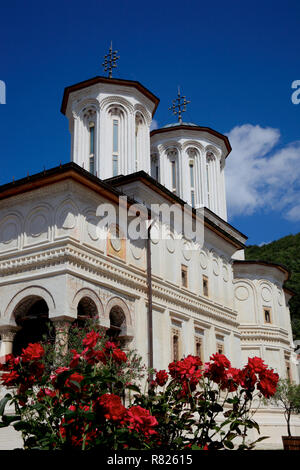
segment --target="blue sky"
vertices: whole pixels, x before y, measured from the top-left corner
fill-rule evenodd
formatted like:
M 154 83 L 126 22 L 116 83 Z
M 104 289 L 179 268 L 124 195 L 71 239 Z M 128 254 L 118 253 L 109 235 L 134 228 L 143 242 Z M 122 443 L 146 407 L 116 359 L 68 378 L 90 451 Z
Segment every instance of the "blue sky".
M 6 105 L 0 105 L 0 155 L 1 159 L 0 184 L 52 167 L 70 161 L 70 139 L 67 120 L 60 112 L 60 108 L 64 87 L 104 73 L 101 66 L 111 40 L 121 56 L 115 77 L 139 81 L 161 99 L 153 123 L 159 127 L 175 120 L 168 109 L 176 95 L 178 86 L 191 101 L 184 119 L 229 135 L 234 150 L 228 158 L 226 172 L 230 223 L 249 236 L 249 244 L 267 242 L 300 230 L 300 106 L 292 103 L 292 82 L 300 79 L 300 1 L 226 1 L 202 2 L 198 0 L 141 2 L 135 0 L 106 2 L 101 0 L 84 2 L 63 0 L 46 2 L 12 1 L 1 4 L 0 55 L 0 79 L 6 83 Z

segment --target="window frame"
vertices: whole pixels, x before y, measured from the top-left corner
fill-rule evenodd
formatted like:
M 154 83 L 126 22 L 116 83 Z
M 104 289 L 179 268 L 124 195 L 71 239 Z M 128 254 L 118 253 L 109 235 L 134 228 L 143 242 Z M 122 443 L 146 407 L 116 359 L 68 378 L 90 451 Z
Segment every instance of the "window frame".
M 272 309 L 269 307 L 263 307 L 264 321 L 265 324 L 272 324 Z M 266 312 L 269 316 L 269 321 L 267 321 L 266 316 Z
M 208 276 L 207 276 L 203 274 L 202 277 L 202 292 L 203 296 L 208 297 L 209 297 L 209 281 Z M 203 284 L 206 283 L 206 286 Z M 206 292 L 208 293 L 205 293 Z
M 181 264 L 181 286 L 187 289 L 188 287 L 188 267 L 187 265 Z M 183 272 L 184 274 L 186 276 L 183 276 Z M 185 278 L 185 283 L 184 281 Z

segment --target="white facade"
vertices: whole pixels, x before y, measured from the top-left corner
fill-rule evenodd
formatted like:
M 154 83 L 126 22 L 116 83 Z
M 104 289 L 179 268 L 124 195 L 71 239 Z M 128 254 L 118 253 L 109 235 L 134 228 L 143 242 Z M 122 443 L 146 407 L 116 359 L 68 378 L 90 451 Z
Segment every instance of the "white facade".
M 246 237 L 226 222 L 226 203 L 224 185 L 224 162 L 230 150 L 226 138 L 212 130 L 189 124 L 168 127 L 152 132 L 150 145 L 150 125 L 158 100 L 137 82 L 111 81 L 99 77 L 86 86 L 72 87 L 65 92 L 63 110 L 69 119 L 72 145 L 71 154 L 73 162 L 0 188 L 0 356 L 12 351 L 24 320 L 38 302 L 43 302 L 48 317 L 58 330 L 63 329 L 67 333 L 70 324 L 78 318 L 79 311 L 93 312 L 102 326 L 109 329 L 118 311 L 120 334 L 126 347 L 137 349 L 145 363 L 159 369 L 166 368 L 176 355 L 199 354 L 204 362 L 216 351 L 224 352 L 234 367 L 242 367 L 250 356 L 260 356 L 283 377 L 289 376 L 299 382 L 288 306 L 289 294 L 282 288 L 288 272 L 274 264 L 247 262 L 242 258 Z M 172 205 L 177 202 L 182 212 L 185 202 L 198 208 L 205 205 L 203 224 L 203 246 L 196 250 L 184 236 L 176 240 L 171 226 L 164 227 L 170 234 L 165 240 L 157 237 L 157 225 L 151 229 L 151 241 L 126 238 L 116 242 L 111 235 L 117 228 L 112 224 L 98 231 L 97 206 L 109 203 L 119 212 L 119 196 L 125 196 L 145 205 L 158 204 Z M 262 410 L 261 425 L 284 427 L 284 418 L 277 410 L 276 419 L 266 410 Z M 118 146 L 114 148 L 114 121 L 118 121 Z M 172 179 L 172 161 L 175 161 L 176 188 Z M 118 157 L 118 176 L 114 174 L 114 157 Z M 191 160 L 194 165 L 194 186 L 191 186 Z M 269 446 L 279 444 L 273 432 Z M 1 430 L 0 446 L 8 447 Z M 149 335 L 150 316 L 153 324 L 152 339 Z M 152 298 L 149 297 L 149 282 L 152 286 Z M 122 234 L 128 227 L 118 227 Z M 149 275 L 149 258 L 151 262 L 151 271 Z M 95 138 L 91 147 L 91 135 Z M 153 345 L 152 358 L 150 341 Z
M 136 82 L 118 81 L 104 79 L 100 77 L 87 86 L 69 92 L 67 105 L 64 111 L 69 120 L 69 127 L 71 135 L 71 160 L 102 179 L 108 178 L 120 174 L 126 174 L 141 170 L 150 172 L 150 162 L 149 158 L 150 146 L 150 126 L 156 100 L 153 94 L 145 93 L 142 85 L 132 86 Z

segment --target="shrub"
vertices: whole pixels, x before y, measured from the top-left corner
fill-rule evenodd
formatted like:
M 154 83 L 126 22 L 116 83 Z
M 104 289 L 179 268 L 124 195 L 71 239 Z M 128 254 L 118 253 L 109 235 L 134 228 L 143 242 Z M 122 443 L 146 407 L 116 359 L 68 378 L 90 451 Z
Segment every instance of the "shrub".
M 199 358 L 191 355 L 170 364 L 168 370 L 156 371 L 155 378 L 149 384 L 148 393 L 142 393 L 136 383 L 128 379 L 131 373 L 132 364 L 128 356 L 114 342 L 109 341 L 96 330 L 92 330 L 83 337 L 80 348 L 72 350 L 68 362 L 51 371 L 45 364 L 45 349 L 39 344 L 30 344 L 22 353 L 20 357 L 8 356 L 1 368 L 3 372 L 1 379 L 5 386 L 14 387 L 14 392 L 6 394 L 0 403 L 1 427 L 13 424 L 16 429 L 22 432 L 25 449 L 105 449 L 110 450 L 133 449 L 167 449 L 172 452 L 187 449 L 251 449 L 262 437 L 251 443 L 246 443 L 247 431 L 254 428 L 259 432 L 259 427 L 252 417 L 251 405 L 255 396 L 270 397 L 275 393 L 278 377 L 260 358 L 251 358 L 243 369 L 234 369 L 227 358 L 221 354 L 212 355 L 209 362 L 203 365 Z M 15 405 L 16 415 L 10 416 L 5 414 L 5 405 L 10 402 Z

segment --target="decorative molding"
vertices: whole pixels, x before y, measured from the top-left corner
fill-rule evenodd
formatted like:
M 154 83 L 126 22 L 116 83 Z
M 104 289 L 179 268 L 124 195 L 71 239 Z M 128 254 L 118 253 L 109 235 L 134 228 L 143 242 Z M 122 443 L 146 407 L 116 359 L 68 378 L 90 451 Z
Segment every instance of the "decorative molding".
M 249 297 L 249 292 L 248 288 L 244 285 L 240 285 L 236 287 L 234 293 L 236 298 L 240 301 L 244 301 L 248 299 Z
M 259 343 L 260 346 L 262 342 L 265 343 L 274 343 L 283 344 L 286 346 L 290 346 L 290 342 L 288 332 L 281 328 L 272 327 L 274 328 L 256 325 L 240 325 L 239 329 L 241 333 L 241 341 L 245 343 L 246 342 L 252 342 Z
M 127 100 L 120 96 L 115 96 L 109 96 L 105 98 L 100 101 L 100 110 L 108 112 L 110 107 L 114 106 L 119 107 L 117 106 L 121 106 L 125 112 L 127 112 L 132 115 L 134 114 L 134 108 L 132 104 Z
M 79 248 L 75 242 L 70 243 L 66 246 L 45 250 L 40 253 L 36 253 L 0 262 L 0 279 L 6 276 L 36 271 L 37 273 L 41 268 L 45 274 L 45 269 L 51 266 L 59 266 L 61 271 L 62 265 L 70 273 L 76 276 L 79 269 L 83 271 L 96 282 L 98 275 L 110 282 L 115 281 L 122 286 L 126 286 L 126 289 L 130 288 L 145 295 L 148 289 L 146 274 L 126 265 L 121 267 L 114 259 L 108 259 L 99 252 L 92 254 L 86 250 Z M 222 323 L 238 327 L 237 318 L 237 312 L 225 307 L 221 307 L 208 299 L 198 296 L 191 292 L 183 293 L 182 289 L 165 281 L 153 280 L 153 296 L 175 306 L 179 306 L 198 315 L 204 315 L 208 318 L 212 318 Z M 53 275 L 53 269 L 50 274 Z

